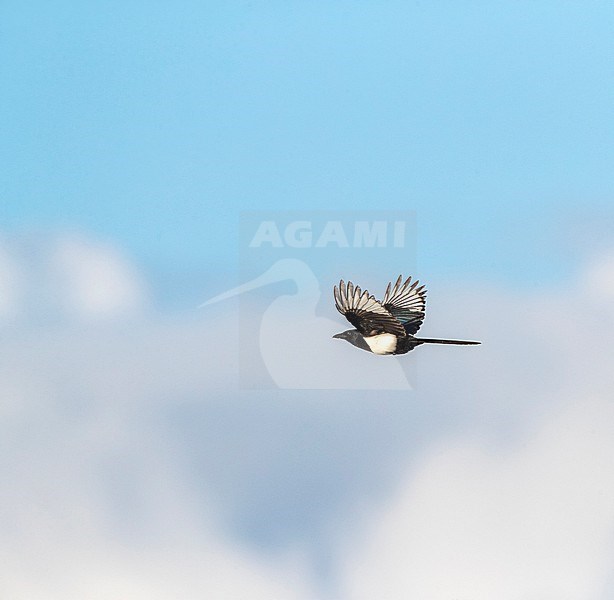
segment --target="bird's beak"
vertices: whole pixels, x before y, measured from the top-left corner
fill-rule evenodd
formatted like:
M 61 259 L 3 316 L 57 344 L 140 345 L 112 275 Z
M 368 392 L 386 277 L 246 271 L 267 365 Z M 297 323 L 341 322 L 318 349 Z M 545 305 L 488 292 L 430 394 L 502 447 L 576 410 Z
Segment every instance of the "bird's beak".
M 199 308 L 225 300 L 238 295 L 264 286 L 279 280 L 280 278 L 274 276 L 269 270 L 262 275 L 246 283 L 227 291 L 212 298 L 201 304 Z
M 343 339 L 343 333 L 339 333 L 334 335 L 331 337 L 338 339 Z

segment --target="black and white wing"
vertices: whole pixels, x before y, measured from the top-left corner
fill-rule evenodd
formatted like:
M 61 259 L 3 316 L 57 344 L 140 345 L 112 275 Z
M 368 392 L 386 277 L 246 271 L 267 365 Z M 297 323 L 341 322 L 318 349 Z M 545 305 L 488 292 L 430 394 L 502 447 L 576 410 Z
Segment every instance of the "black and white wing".
M 350 282 L 346 284 L 341 279 L 339 287 L 334 287 L 335 304 L 338 311 L 345 316 L 352 325 L 364 336 L 372 336 L 384 333 L 389 333 L 403 338 L 406 334 L 403 324 L 382 305 L 373 295 Z
M 402 323 L 407 334 L 413 335 L 418 331 L 422 324 L 425 315 L 426 297 L 427 291 L 424 285 L 419 285 L 418 279 L 412 283 L 411 277 L 409 277 L 403 283 L 401 274 L 392 287 L 392 281 L 388 284 L 382 304 L 385 309 Z

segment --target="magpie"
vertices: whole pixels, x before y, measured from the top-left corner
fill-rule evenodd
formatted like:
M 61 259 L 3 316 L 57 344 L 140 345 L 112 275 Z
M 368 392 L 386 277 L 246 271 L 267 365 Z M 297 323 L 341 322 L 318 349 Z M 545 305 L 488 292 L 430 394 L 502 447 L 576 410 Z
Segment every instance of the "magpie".
M 332 338 L 343 339 L 361 349 L 380 355 L 391 355 L 404 354 L 425 343 L 439 344 L 474 345 L 482 343 L 477 341 L 469 341 L 423 338 L 413 337 L 424 321 L 427 290 L 417 280 L 412 283 L 411 275 L 403 283 L 403 278 L 400 274 L 393 287 L 391 281 L 387 286 L 383 301 L 378 300 L 366 290 L 354 285 L 351 281 L 346 284 L 341 280 L 338 288 L 334 286 L 334 296 L 336 308 L 355 328 L 336 334 Z

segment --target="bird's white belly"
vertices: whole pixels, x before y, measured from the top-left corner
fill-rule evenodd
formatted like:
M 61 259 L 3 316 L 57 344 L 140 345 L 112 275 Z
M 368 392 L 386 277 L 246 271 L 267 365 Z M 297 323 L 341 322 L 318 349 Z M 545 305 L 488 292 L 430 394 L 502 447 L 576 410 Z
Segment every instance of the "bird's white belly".
M 383 355 L 393 353 L 396 349 L 397 343 L 397 339 L 395 335 L 390 333 L 382 333 L 374 336 L 364 337 L 364 339 L 373 353 Z

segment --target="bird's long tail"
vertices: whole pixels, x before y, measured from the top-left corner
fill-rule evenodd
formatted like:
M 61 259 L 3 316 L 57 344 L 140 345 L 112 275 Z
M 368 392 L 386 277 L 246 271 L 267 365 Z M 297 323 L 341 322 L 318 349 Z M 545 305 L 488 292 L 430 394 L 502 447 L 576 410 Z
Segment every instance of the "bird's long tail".
M 414 338 L 418 341 L 422 343 L 442 344 L 463 345 L 477 345 L 482 343 L 478 341 L 447 340 L 438 339 L 418 338 Z

